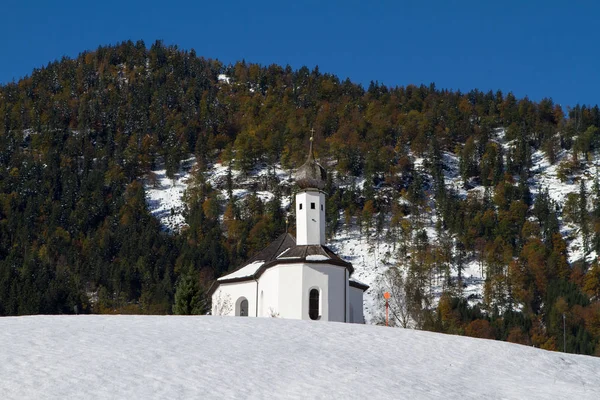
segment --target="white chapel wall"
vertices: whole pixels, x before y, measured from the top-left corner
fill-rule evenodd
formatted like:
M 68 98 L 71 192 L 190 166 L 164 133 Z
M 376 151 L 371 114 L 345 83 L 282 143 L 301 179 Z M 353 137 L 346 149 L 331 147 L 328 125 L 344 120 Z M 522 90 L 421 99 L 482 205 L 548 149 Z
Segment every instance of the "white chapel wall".
M 303 269 L 302 319 L 309 319 L 309 293 L 312 288 L 317 288 L 320 290 L 321 316 L 321 320 L 345 322 L 345 290 L 347 285 L 346 270 L 344 267 L 324 264 L 310 263 L 306 263 Z
M 279 280 L 278 307 L 280 317 L 292 319 L 302 319 L 302 301 L 303 297 L 302 290 L 302 264 L 296 263 L 291 264 L 281 264 L 275 267 L 279 269 Z
M 241 299 L 244 298 L 248 301 L 248 316 L 256 316 L 256 282 L 252 279 L 251 281 L 231 283 L 221 283 L 215 292 L 212 297 L 212 305 L 213 315 L 221 315 L 236 316 L 236 307 Z
M 348 272 L 345 267 L 328 264 L 314 263 L 292 263 L 276 265 L 268 269 L 260 276 L 257 289 L 257 282 L 253 280 L 231 283 L 221 283 L 212 297 L 213 304 L 212 311 L 213 315 L 227 315 L 232 316 L 239 315 L 240 307 L 240 301 L 244 299 L 248 301 L 248 316 L 277 317 L 292 319 L 304 319 L 309 320 L 309 294 L 312 288 L 319 289 L 319 310 L 320 320 L 329 321 L 364 323 L 363 310 L 363 290 L 348 285 Z
M 278 265 L 265 270 L 265 272 L 259 277 L 259 306 L 258 317 L 271 317 L 280 316 L 279 305 L 279 270 Z

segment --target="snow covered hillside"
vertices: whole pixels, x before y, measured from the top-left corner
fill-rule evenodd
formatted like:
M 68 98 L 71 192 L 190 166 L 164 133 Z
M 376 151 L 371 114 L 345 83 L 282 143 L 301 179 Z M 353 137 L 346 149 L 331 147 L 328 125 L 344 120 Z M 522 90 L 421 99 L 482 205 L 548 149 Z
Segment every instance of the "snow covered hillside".
M 508 343 L 410 330 L 346 324 L 254 318 L 147 316 L 32 316 L 0 318 L 0 369 L 0 392 L 3 399 L 159 398 L 180 399 L 187 398 L 235 399 L 258 398 L 313 398 L 510 399 L 600 399 L 600 359 L 546 351 Z
M 388 217 L 382 233 L 377 238 L 373 232 L 369 238 L 356 224 L 354 217 L 348 227 L 344 223 L 344 214 L 339 215 L 340 227 L 328 242 L 333 251 L 354 265 L 355 271 L 354 277 L 372 287 L 365 293 L 365 317 L 367 322 L 373 322 L 381 317 L 381 308 L 378 304 L 378 278 L 391 266 L 398 265 L 399 257 L 397 246 L 388 234 Z M 573 158 L 572 151 L 561 150 L 557 155 L 555 164 L 551 164 L 543 152 L 532 148 L 532 178 L 527 182 L 533 199 L 542 191 L 547 190 L 551 199 L 556 202 L 559 212 L 560 231 L 568 246 L 568 262 L 573 263 L 584 257 L 582 236 L 578 225 L 564 220 L 561 212 L 569 195 L 578 193 L 580 188 L 579 182 L 583 178 L 588 194 L 592 192 L 593 183 L 600 160 L 596 158 L 580 162 L 580 168 L 567 176 L 559 174 L 559 165 Z M 191 157 L 182 167 L 174 182 L 166 178 L 164 170 L 153 171 L 158 178 L 158 185 L 147 187 L 147 199 L 150 209 L 168 231 L 179 230 L 184 223 L 181 213 L 183 209 L 182 195 L 185 191 L 193 162 Z M 292 171 L 283 169 L 279 164 L 272 167 L 263 164 L 246 176 L 232 168 L 233 196 L 241 200 L 254 191 L 261 200 L 268 201 L 273 197 L 272 188 L 274 183 L 279 184 L 288 194 L 293 183 Z M 459 172 L 459 156 L 450 152 L 444 152 L 442 162 L 446 186 L 464 198 L 469 195 L 483 197 L 485 187 L 472 182 L 466 188 Z M 484 266 L 472 256 L 465 260 L 463 275 L 463 295 L 472 304 L 479 303 L 483 300 Z M 220 191 L 223 199 L 227 199 L 227 180 L 228 168 L 221 164 L 213 164 L 206 173 L 207 182 Z M 434 200 L 430 200 L 424 226 L 429 241 L 434 244 L 438 239 L 438 233 L 435 228 L 437 218 Z M 505 128 L 494 129 L 492 140 L 502 146 L 506 155 L 516 144 L 506 139 Z M 336 186 L 362 188 L 365 183 L 365 177 L 345 177 L 345 182 L 335 181 Z M 416 170 L 426 179 L 432 179 L 424 165 L 424 159 L 410 154 Z M 433 287 L 433 305 L 435 305 L 444 288 L 440 285 Z M 387 194 L 381 187 L 375 186 L 376 196 L 390 198 L 389 187 Z M 289 207 L 293 200 L 290 196 L 283 196 L 282 207 L 289 212 Z M 586 256 L 587 262 L 596 259 L 595 251 L 590 251 Z M 452 265 L 451 274 L 453 278 L 457 277 L 456 267 Z M 493 196 L 493 187 L 489 192 Z M 400 201 L 407 202 L 402 197 Z

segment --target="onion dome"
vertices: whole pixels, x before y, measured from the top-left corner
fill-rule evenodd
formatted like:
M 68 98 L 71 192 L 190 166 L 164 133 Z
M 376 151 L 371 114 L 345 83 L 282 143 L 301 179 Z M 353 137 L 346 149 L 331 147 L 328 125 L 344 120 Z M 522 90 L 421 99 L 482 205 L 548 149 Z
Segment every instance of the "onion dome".
M 295 176 L 296 184 L 302 189 L 314 188 L 321 190 L 325 188 L 327 176 L 326 175 L 326 170 L 318 163 L 316 161 L 314 157 L 313 146 L 313 138 L 311 135 L 310 142 L 310 147 L 308 157 L 305 163 L 300 167 L 298 169 Z

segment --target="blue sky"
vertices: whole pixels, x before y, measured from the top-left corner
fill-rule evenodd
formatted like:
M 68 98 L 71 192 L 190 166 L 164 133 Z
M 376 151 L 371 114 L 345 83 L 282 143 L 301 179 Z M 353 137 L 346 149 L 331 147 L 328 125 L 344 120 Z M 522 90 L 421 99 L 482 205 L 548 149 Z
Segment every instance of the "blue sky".
M 391 86 L 435 82 L 437 87 L 467 91 L 472 89 L 512 91 L 517 97 L 527 96 L 536 101 L 548 96 L 564 106 L 599 103 L 600 84 L 597 65 L 599 61 L 597 18 L 600 14 L 600 6 L 591 1 L 470 1 L 352 1 L 197 1 L 63 1 L 57 2 L 4 0 L 0 28 L 0 83 L 6 83 L 31 73 L 32 69 L 65 56 L 75 57 L 82 51 L 130 39 L 134 41 L 142 39 L 149 47 L 157 38 L 185 49 L 195 49 L 198 55 L 231 63 L 241 59 L 262 64 L 289 64 L 294 68 L 319 66 L 320 72 L 328 72 L 367 86 L 371 80 Z

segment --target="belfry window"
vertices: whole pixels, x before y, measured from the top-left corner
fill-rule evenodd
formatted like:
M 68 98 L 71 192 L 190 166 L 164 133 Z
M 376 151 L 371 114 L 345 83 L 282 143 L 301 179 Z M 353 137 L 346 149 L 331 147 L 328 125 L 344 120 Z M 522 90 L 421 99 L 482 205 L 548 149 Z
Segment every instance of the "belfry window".
M 299 209 L 302 210 L 302 203 L 299 204 Z
M 314 202 L 312 202 L 311 205 L 311 209 L 315 209 L 316 207 Z
M 318 289 L 314 288 L 310 290 L 309 295 L 309 316 L 311 320 L 315 320 L 319 319 L 319 310 L 320 294 Z
M 321 204 L 321 211 L 323 211 L 324 207 L 323 208 L 323 204 Z

